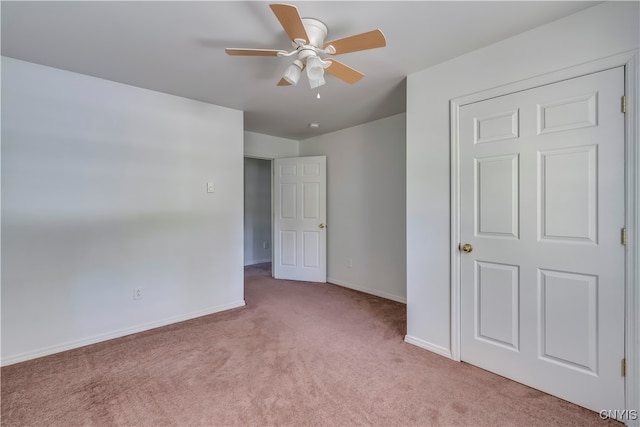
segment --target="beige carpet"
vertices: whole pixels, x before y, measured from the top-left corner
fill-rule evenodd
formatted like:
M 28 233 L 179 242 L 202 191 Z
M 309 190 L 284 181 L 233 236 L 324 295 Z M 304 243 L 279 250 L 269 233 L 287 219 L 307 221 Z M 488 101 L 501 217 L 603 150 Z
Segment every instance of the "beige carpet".
M 1 368 L 2 426 L 80 425 L 113 426 L 216 426 L 311 425 L 334 426 L 366 425 L 387 426 L 602 426 L 620 423 L 601 420 L 597 414 L 464 363 L 455 362 L 403 342 L 406 315 L 404 305 L 331 285 L 271 280 L 268 270 L 259 266 L 246 269 L 246 307 L 212 315 L 7 367 Z

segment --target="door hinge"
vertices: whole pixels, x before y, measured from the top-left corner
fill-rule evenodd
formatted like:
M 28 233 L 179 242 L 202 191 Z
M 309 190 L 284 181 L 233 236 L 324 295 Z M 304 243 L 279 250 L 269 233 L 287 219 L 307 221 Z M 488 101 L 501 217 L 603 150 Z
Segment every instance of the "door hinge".
M 622 374 L 623 377 L 626 376 L 626 358 L 623 358 L 621 362 Z
M 627 234 L 627 230 L 626 228 L 622 228 L 621 231 L 621 244 L 623 245 L 627 245 L 628 239 Z
M 626 96 L 622 96 L 621 101 L 621 111 L 622 113 L 626 113 L 627 111 L 627 100 Z

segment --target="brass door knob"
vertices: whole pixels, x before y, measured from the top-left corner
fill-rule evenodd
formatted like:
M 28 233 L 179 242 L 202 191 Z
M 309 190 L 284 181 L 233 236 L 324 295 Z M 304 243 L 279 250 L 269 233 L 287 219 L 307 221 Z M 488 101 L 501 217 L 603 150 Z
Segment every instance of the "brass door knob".
M 464 245 L 460 245 L 459 248 L 462 251 L 466 253 L 468 253 L 472 252 L 473 248 L 471 244 L 465 243 Z
M 321 223 L 319 226 L 319 228 L 325 228 L 326 226 L 326 225 Z

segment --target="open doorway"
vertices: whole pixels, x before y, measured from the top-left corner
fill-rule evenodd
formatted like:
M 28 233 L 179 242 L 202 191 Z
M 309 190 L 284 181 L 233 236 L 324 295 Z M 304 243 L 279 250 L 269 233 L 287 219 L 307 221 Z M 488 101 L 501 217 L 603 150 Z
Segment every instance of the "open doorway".
M 244 263 L 245 269 L 249 266 L 253 268 L 268 269 L 271 276 L 272 248 L 272 181 L 272 161 L 263 159 L 245 157 L 244 162 Z

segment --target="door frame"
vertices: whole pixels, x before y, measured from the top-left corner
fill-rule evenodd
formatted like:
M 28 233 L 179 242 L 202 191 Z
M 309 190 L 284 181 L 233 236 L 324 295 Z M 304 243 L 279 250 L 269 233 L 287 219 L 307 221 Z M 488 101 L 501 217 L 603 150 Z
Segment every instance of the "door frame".
M 597 60 L 457 98 L 450 100 L 450 192 L 451 211 L 450 226 L 451 292 L 450 296 L 451 310 L 451 327 L 450 334 L 451 358 L 460 362 L 461 295 L 460 270 L 461 256 L 458 246 L 460 239 L 460 215 L 459 150 L 459 115 L 461 107 L 468 104 L 565 80 L 617 67 L 623 66 L 625 71 L 625 94 L 627 102 L 625 120 L 625 212 L 628 240 L 625 253 L 625 350 L 626 366 L 625 389 L 625 408 L 602 408 L 606 409 L 640 409 L 640 334 L 640 264 L 640 179 L 640 151 L 637 102 L 640 98 L 639 90 L 638 49 Z M 640 425 L 640 421 L 631 421 L 635 425 Z

